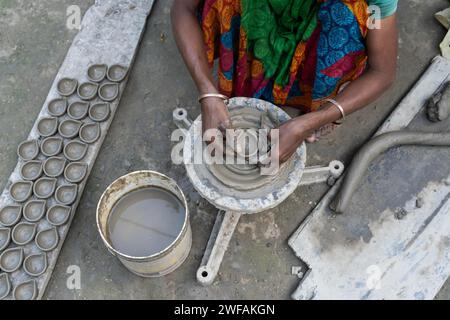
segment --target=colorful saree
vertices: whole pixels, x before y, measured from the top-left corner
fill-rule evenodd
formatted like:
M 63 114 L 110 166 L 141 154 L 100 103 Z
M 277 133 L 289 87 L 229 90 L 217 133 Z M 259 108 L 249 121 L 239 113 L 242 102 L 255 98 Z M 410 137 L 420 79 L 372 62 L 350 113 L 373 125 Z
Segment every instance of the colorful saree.
M 365 43 L 367 31 L 366 22 L 368 17 L 366 0 L 204 0 L 200 7 L 199 14 L 209 63 L 212 67 L 218 57 L 218 85 L 221 93 L 231 97 L 238 96 L 259 98 L 283 106 L 290 106 L 299 108 L 305 112 L 316 110 L 322 103 L 324 99 L 335 96 L 342 85 L 359 77 L 365 69 L 367 58 Z

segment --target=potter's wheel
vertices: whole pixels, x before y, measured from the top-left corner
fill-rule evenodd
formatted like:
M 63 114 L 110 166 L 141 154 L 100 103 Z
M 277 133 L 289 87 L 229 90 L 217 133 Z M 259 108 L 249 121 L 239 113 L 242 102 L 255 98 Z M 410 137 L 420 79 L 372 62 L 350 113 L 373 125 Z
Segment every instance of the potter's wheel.
M 204 161 L 199 161 L 204 157 L 195 150 L 194 146 L 202 146 L 201 137 L 202 128 L 201 123 L 201 116 L 192 123 L 188 131 L 183 150 L 184 161 L 188 175 L 193 185 L 200 195 L 219 209 L 247 214 L 260 212 L 275 207 L 287 198 L 299 185 L 305 167 L 306 155 L 306 147 L 303 143 L 287 163 L 283 164 L 275 175 L 261 175 L 259 166 L 251 164 L 238 164 L 234 165 L 218 164 L 209 165 Z M 232 98 L 228 104 L 229 112 L 235 129 L 245 129 L 276 128 L 279 124 L 291 119 L 284 111 L 272 104 L 258 99 L 238 98 Z

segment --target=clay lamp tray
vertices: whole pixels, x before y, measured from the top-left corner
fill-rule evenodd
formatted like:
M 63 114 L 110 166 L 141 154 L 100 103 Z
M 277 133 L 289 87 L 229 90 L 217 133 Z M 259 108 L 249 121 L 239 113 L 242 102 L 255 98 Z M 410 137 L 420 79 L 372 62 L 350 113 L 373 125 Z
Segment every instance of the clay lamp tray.
M 38 156 L 39 152 L 39 145 L 37 140 L 28 140 L 23 142 L 19 145 L 17 150 L 17 154 L 22 160 L 29 161 L 34 159 Z
M 55 195 L 56 201 L 60 204 L 67 206 L 72 205 L 75 201 L 77 197 L 78 188 L 77 185 L 73 184 L 68 184 L 66 185 L 62 185 L 57 188 Z
M 74 120 L 80 120 L 86 117 L 88 113 L 90 104 L 89 102 L 81 101 L 75 101 L 69 105 L 68 110 L 67 108 L 67 113 L 70 118 Z
M 82 141 L 87 144 L 91 144 L 95 142 L 100 138 L 101 132 L 100 126 L 99 123 L 85 123 L 81 128 L 79 134 L 81 142 Z
M 28 280 L 26 281 L 21 283 L 16 286 L 13 290 L 13 298 L 16 300 L 32 300 L 36 299 L 38 292 L 37 285 L 35 280 Z
M 88 145 L 80 141 L 75 140 L 70 142 L 64 147 L 64 155 L 69 161 L 73 161 L 74 162 L 79 161 L 84 158 L 87 152 L 88 146 Z
M 0 228 L 0 252 L 4 250 L 9 244 L 11 240 L 11 229 L 9 228 Z
M 108 68 L 107 75 L 108 80 L 112 82 L 120 82 L 124 80 L 128 73 L 128 68 L 124 66 L 119 64 L 114 64 L 116 65 L 113 65 Z
M 66 163 L 66 159 L 62 157 L 53 157 L 46 159 L 43 166 L 43 170 L 46 175 L 47 176 L 51 178 L 56 178 L 63 174 L 65 167 Z
M 47 107 L 47 110 L 50 115 L 54 117 L 58 117 L 63 116 L 66 112 L 68 105 L 68 101 L 64 98 L 58 98 L 50 101 Z
M 113 101 L 118 97 L 119 93 L 119 85 L 116 83 L 106 83 L 102 85 L 101 85 L 98 92 L 99 93 L 99 97 L 104 101 L 109 102 Z
M 56 227 L 50 227 L 52 228 L 45 229 L 38 232 L 35 239 L 35 243 L 37 247 L 43 251 L 47 252 L 52 250 L 56 248 L 58 244 L 59 238 L 59 236 Z
M 4 271 L 5 272 L 10 273 L 14 272 L 20 268 L 22 264 L 24 256 L 24 253 L 23 248 L 19 247 L 14 247 L 16 248 L 11 248 L 4 251 L 3 252 L 0 256 L 0 269 Z
M 57 85 L 57 89 L 58 93 L 62 96 L 67 97 L 75 93 L 77 89 L 78 83 L 79 82 L 75 79 L 68 78 L 64 78 L 59 81 Z
M 53 135 L 57 132 L 58 128 L 58 119 L 54 117 L 46 117 L 41 119 L 40 119 L 37 125 L 37 130 L 41 137 L 48 137 Z
M 33 187 L 33 192 L 35 196 L 39 199 L 47 199 L 51 197 L 54 193 L 56 188 L 57 180 L 58 179 L 44 177 L 36 181 Z
M 69 164 L 68 164 L 66 168 L 65 167 L 64 175 L 65 179 L 69 182 L 75 184 L 80 182 L 86 177 L 88 169 L 88 164 L 83 162 L 73 162 Z
M 62 205 L 53 205 L 47 212 L 46 219 L 51 225 L 56 226 L 60 226 L 65 224 L 69 220 L 71 213 L 71 207 Z
M 88 68 L 87 75 L 89 81 L 93 82 L 98 83 L 102 81 L 106 78 L 108 69 L 108 66 L 105 64 L 93 64 Z
M 4 273 L 1 273 L 0 276 L 0 300 L 1 300 L 7 297 L 11 290 L 11 282 L 10 282 L 8 274 Z
M 16 202 L 20 202 L 18 203 L 24 202 L 31 196 L 33 187 L 33 182 L 27 181 L 19 181 L 14 183 L 10 186 L 9 191 L 11 198 Z
M 109 103 L 102 102 L 98 103 L 92 104 L 89 110 L 89 118 L 93 121 L 98 122 L 102 122 L 108 119 L 108 118 L 110 114 L 110 107 Z
M 20 175 L 23 180 L 28 181 L 34 181 L 39 178 L 42 174 L 43 170 L 43 166 L 41 161 L 35 160 L 24 162 L 20 169 Z
M 46 270 L 48 265 L 47 262 L 47 258 L 46 253 L 39 253 L 37 254 L 33 254 L 28 256 L 24 259 L 23 266 L 24 271 L 29 275 L 33 277 L 37 277 L 43 274 Z
M 34 239 L 36 232 L 37 228 L 36 224 L 27 222 L 21 222 L 14 227 L 12 231 L 11 238 L 14 243 L 20 246 L 23 246 L 29 243 Z
M 61 151 L 63 146 L 63 142 L 62 138 L 56 137 L 49 137 L 45 139 L 44 139 L 41 145 L 41 153 L 47 157 L 52 157 L 58 155 Z
M 59 134 L 64 138 L 71 139 L 77 136 L 82 125 L 82 122 L 81 122 L 77 120 L 68 119 L 61 122 L 58 129 Z
M 97 83 L 85 82 L 78 87 L 78 96 L 83 100 L 91 100 L 96 97 L 99 87 L 99 85 Z
M 22 206 L 18 205 L 9 205 L 0 209 L 0 224 L 5 227 L 9 227 L 13 226 L 18 222 L 19 222 L 22 216 Z
M 43 217 L 46 212 L 46 201 L 44 200 L 30 200 L 24 205 L 23 210 L 23 215 L 25 219 L 29 222 L 33 222 L 31 223 L 37 222 Z

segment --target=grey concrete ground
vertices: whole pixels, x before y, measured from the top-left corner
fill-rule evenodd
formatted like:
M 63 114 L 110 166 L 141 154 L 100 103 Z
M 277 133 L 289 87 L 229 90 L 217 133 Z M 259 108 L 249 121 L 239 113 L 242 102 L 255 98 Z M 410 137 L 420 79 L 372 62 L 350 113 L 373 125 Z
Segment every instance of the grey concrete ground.
M 170 163 L 170 135 L 174 127 L 171 120 L 171 110 L 178 105 L 186 107 L 193 117 L 199 113 L 195 100 L 196 91 L 178 55 L 171 32 L 169 20 L 170 1 L 157 1 L 152 14 L 125 94 L 91 176 L 47 291 L 47 299 L 195 299 L 199 298 L 246 299 L 287 299 L 299 280 L 290 274 L 291 266 L 301 264 L 288 247 L 286 241 L 314 206 L 326 190 L 326 186 L 300 188 L 280 206 L 269 212 L 243 218 L 233 239 L 216 283 L 208 288 L 199 287 L 195 281 L 195 272 L 200 262 L 216 210 L 197 195 L 190 184 L 182 167 Z M 129 273 L 106 251 L 95 228 L 95 208 L 102 191 L 116 178 L 128 172 L 140 169 L 153 169 L 167 174 L 179 182 L 190 200 L 191 219 L 194 235 L 192 251 L 186 263 L 178 270 L 165 278 L 144 280 Z M 0 151 L 0 187 L 4 186 L 16 162 L 15 148 L 27 135 L 43 103 L 54 77 L 75 33 L 66 29 L 65 24 L 67 6 L 78 3 L 84 12 L 94 0 L 43 0 L 37 1 L 15 0 L 0 0 Z M 438 45 L 446 31 L 432 18 L 435 12 L 448 6 L 448 0 L 421 0 L 400 1 L 399 16 L 400 42 L 398 79 L 395 86 L 376 103 L 351 116 L 345 125 L 330 136 L 309 148 L 309 165 L 322 164 L 334 159 L 349 160 L 354 152 L 375 130 L 409 88 L 426 68 L 431 58 L 438 54 Z M 66 289 L 67 266 L 78 265 L 82 271 L 81 290 Z M 450 282 L 444 286 L 438 298 L 450 299 Z

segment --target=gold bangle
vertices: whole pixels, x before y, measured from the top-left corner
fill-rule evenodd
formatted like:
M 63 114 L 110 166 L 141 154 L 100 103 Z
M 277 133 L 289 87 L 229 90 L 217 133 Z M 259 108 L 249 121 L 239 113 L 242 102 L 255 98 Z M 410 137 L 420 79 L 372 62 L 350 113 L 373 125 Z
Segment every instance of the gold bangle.
M 325 101 L 329 102 L 336 107 L 337 107 L 341 114 L 341 116 L 342 116 L 340 121 L 336 121 L 332 123 L 339 125 L 343 123 L 346 117 L 346 115 L 344 109 L 336 100 L 332 99 L 326 99 Z
M 200 95 L 198 99 L 198 101 L 200 104 L 202 100 L 206 98 L 217 98 L 221 99 L 225 101 L 229 100 L 230 99 L 226 96 L 218 93 L 209 93 L 201 95 Z

